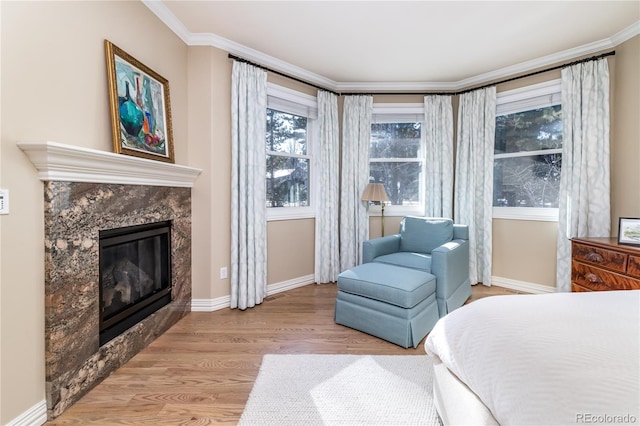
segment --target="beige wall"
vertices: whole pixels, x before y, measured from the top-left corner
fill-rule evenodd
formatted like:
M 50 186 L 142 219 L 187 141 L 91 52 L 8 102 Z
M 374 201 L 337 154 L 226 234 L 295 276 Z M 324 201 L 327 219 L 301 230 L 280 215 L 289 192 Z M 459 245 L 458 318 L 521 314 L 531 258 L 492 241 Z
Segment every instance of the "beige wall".
M 16 145 L 18 141 L 51 141 L 108 151 L 112 151 L 112 144 L 103 40 L 108 39 L 169 80 L 173 117 L 176 162 L 184 164 L 188 161 L 187 117 L 187 46 L 140 2 L 47 2 L 1 2 L 1 106 L 0 187 L 10 190 L 11 215 L 0 216 L 1 237 L 0 246 L 1 297 L 0 302 L 0 373 L 1 377 L 0 424 L 5 424 L 44 399 L 44 296 L 43 187 L 32 164 Z
M 611 85 L 611 206 L 612 236 L 617 236 L 618 217 L 640 217 L 640 192 L 636 188 L 640 187 L 640 120 L 640 77 L 640 35 L 616 47 L 616 55 L 608 58 L 610 69 Z M 526 283 L 555 287 L 556 269 L 557 222 L 497 219 L 493 220 L 493 276 Z M 497 93 L 560 78 L 560 71 L 556 70 L 498 85 Z M 420 102 L 420 100 L 409 96 L 375 96 L 375 102 Z M 393 217 L 385 217 L 385 234 L 394 233 L 401 218 Z M 374 238 L 380 235 L 380 217 L 370 217 L 370 237 Z M 454 97 L 454 122 L 457 117 L 457 97 Z
M 610 147 L 611 165 L 611 235 L 616 237 L 619 216 L 640 217 L 640 193 L 637 189 L 640 183 L 640 120 L 640 53 L 640 35 L 616 47 L 616 55 L 608 57 L 611 82 L 611 143 Z M 531 283 L 555 287 L 556 273 L 556 263 L 557 223 L 496 219 L 493 223 L 493 276 Z M 561 77 L 558 70 L 519 80 L 497 86 L 499 92 Z
M 188 95 L 189 165 L 203 170 L 193 189 L 193 287 L 193 299 L 215 299 L 230 295 L 230 279 L 220 279 L 220 268 L 226 267 L 230 274 L 230 244 L 231 130 L 231 79 L 232 61 L 224 51 L 211 47 L 188 47 Z M 296 220 L 270 221 L 267 226 L 268 264 L 268 285 L 311 275 L 314 271 L 314 245 L 315 225 L 312 219 Z M 271 73 L 267 75 L 270 82 L 316 96 L 317 89 Z
M 140 2 L 47 2 L 0 2 L 1 36 L 0 187 L 11 190 L 11 214 L 0 219 L 0 424 L 7 423 L 44 399 L 43 206 L 42 185 L 28 159 L 16 146 L 17 141 L 52 141 L 109 151 L 112 147 L 103 41 L 107 38 L 170 81 L 176 162 L 204 169 L 193 189 L 193 297 L 198 300 L 229 296 L 229 281 L 218 279 L 220 267 L 230 265 L 230 97 L 231 63 L 225 52 L 209 47 L 188 47 L 168 29 Z M 640 217 L 640 174 L 637 165 L 640 158 L 638 88 L 640 36 L 616 48 L 618 54 L 611 60 L 614 80 L 612 138 L 612 215 L 615 223 L 620 215 Z M 553 280 L 548 273 L 555 266 L 548 253 L 555 250 L 555 236 L 549 223 L 508 221 L 494 221 L 494 275 L 551 286 Z M 313 274 L 314 220 L 270 221 L 268 227 L 268 282 L 272 284 Z M 312 94 L 316 89 L 269 74 L 270 81 Z M 399 218 L 386 217 L 386 233 L 396 230 Z M 379 218 L 371 218 L 371 237 L 379 230 Z M 506 236 L 521 235 L 516 242 Z M 529 262 L 531 258 L 540 259 L 539 264 Z M 407 102 L 421 102 L 414 97 Z M 291 236 L 298 242 L 291 246 Z
M 640 152 L 640 36 L 637 36 L 616 48 L 616 54 L 611 61 L 615 83 L 612 94 L 611 158 L 611 199 L 612 235 L 617 237 L 619 217 L 640 217 Z
M 230 244 L 231 130 L 231 62 L 227 57 L 227 53 L 210 47 L 189 47 L 189 125 L 189 165 L 204 170 L 193 187 L 193 230 L 192 268 L 193 291 L 192 295 L 194 299 L 211 299 L 229 295 L 229 279 L 220 279 L 220 268 L 230 265 Z
M 556 277 L 556 264 L 557 222 L 534 221 L 503 219 L 493 219 L 493 228 L 492 276 L 533 284 L 555 287 Z M 560 78 L 560 71 L 556 70 L 498 85 L 496 89 L 498 93 L 543 82 Z
M 298 219 L 300 220 L 270 221 L 267 228 L 268 264 L 268 284 L 278 283 L 314 274 L 314 247 L 315 221 L 311 219 Z
M 311 219 L 297 219 L 295 220 L 287 220 L 269 221 L 267 225 L 267 284 L 274 284 L 314 275 L 315 249 L 315 221 Z M 292 89 L 313 96 L 317 96 L 317 89 L 311 86 L 300 83 L 272 73 L 268 73 L 268 82 Z
M 530 284 L 535 284 L 555 287 L 556 275 L 556 262 L 557 222 L 514 220 L 506 220 L 494 219 L 493 224 L 492 276 L 496 277 L 505 278 Z
M 555 263 L 557 222 L 545 222 L 495 219 L 493 223 L 493 276 L 540 285 L 555 286 Z M 501 92 L 546 81 L 560 77 L 560 71 L 554 71 L 539 75 L 499 85 L 496 91 Z M 420 103 L 423 97 L 409 96 L 378 96 L 373 97 L 375 102 L 415 102 Z M 385 221 L 385 235 L 397 232 L 401 217 L 386 216 Z M 379 216 L 372 216 L 370 220 L 370 238 L 380 236 L 381 225 Z M 454 131 L 457 124 L 457 112 L 459 96 L 453 96 L 452 105 L 454 113 Z M 517 240 L 512 239 L 512 235 L 520 235 Z

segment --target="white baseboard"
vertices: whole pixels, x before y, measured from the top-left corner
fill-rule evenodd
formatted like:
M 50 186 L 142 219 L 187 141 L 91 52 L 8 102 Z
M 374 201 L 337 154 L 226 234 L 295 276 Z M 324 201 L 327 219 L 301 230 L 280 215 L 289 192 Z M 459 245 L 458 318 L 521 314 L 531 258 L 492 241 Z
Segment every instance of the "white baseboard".
M 7 422 L 7 426 L 40 426 L 47 422 L 47 409 L 46 400 L 43 400 L 38 403 L 34 405 L 26 411 L 8 423 Z
M 282 292 L 315 283 L 315 279 L 313 274 L 309 274 L 311 275 L 304 276 L 281 282 L 272 284 L 267 286 L 267 296 L 268 296 Z
M 549 286 L 521 281 L 496 276 L 492 276 L 492 285 L 523 292 L 537 294 L 551 293 L 555 292 L 555 288 Z M 230 304 L 230 296 L 225 296 L 213 299 L 192 299 L 191 310 L 195 312 L 211 312 L 222 309 L 228 308 Z M 314 274 L 304 276 L 285 281 L 268 285 L 267 290 L 267 296 L 275 294 L 314 283 Z
M 230 303 L 230 296 L 225 296 L 213 299 L 192 299 L 191 310 L 195 312 L 211 312 L 229 307 Z M 284 281 L 268 285 L 267 288 L 267 296 L 275 294 L 314 283 L 315 282 L 313 274 Z
M 230 307 L 230 296 L 224 296 L 213 299 L 192 299 L 191 306 L 191 310 L 194 312 L 211 312 L 222 309 Z
M 47 422 L 47 409 L 46 400 L 42 400 L 8 423 L 6 426 L 40 426 Z M 230 307 L 230 296 L 224 296 L 213 299 L 192 299 L 191 307 L 192 311 L 210 312 Z M 314 274 L 305 276 L 273 284 L 267 286 L 267 296 L 275 294 L 314 283 Z
M 494 285 L 501 287 L 518 291 L 522 291 L 527 293 L 536 294 L 553 293 L 556 291 L 555 287 L 515 280 L 496 276 L 492 276 L 491 282 L 493 286 Z
M 46 399 L 35 405 L 7 424 L 7 426 L 42 426 L 47 420 L 47 414 Z M 534 294 L 551 293 L 555 292 L 555 288 L 549 286 L 521 281 L 500 277 L 492 276 L 492 284 L 500 287 Z M 267 288 L 267 296 L 315 283 L 314 274 L 304 276 L 285 281 L 268 285 Z M 230 295 L 212 299 L 192 299 L 191 308 L 192 311 L 206 312 L 211 312 L 229 307 L 230 301 Z

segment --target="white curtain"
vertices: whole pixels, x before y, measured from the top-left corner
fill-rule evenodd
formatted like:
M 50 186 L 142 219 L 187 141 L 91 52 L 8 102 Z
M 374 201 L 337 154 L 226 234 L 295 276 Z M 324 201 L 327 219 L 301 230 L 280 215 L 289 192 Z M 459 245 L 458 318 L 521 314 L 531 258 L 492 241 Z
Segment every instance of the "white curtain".
M 425 121 L 424 130 L 425 134 L 426 152 L 425 216 L 453 218 L 453 172 L 454 168 L 453 157 L 453 118 L 451 96 L 432 95 L 424 97 Z
M 267 77 L 265 72 L 248 64 L 234 61 L 232 73 L 232 144 L 231 223 L 231 290 L 230 307 L 244 309 L 260 304 L 266 295 L 267 283 L 266 224 L 266 169 L 265 146 L 267 94 Z
M 338 219 L 339 197 L 339 136 L 337 95 L 324 91 L 318 91 L 318 109 L 319 137 L 317 155 L 314 156 L 315 162 L 317 193 L 315 228 L 315 266 L 314 279 L 318 283 L 336 282 L 340 271 L 339 256 L 339 232 Z
M 373 101 L 371 96 L 346 96 L 344 100 L 342 154 L 340 221 L 340 266 L 342 271 L 362 263 L 362 244 L 368 237 L 368 217 L 365 202 L 361 201 L 362 194 L 368 182 L 369 174 L 369 148 L 371 132 L 371 122 Z
M 606 58 L 574 65 L 563 69 L 561 74 L 563 127 L 563 151 L 559 203 L 557 277 L 557 291 L 571 291 L 570 239 L 576 237 L 610 237 L 610 171 L 609 138 L 610 115 L 609 110 L 609 77 L 608 64 Z
M 457 132 L 457 153 L 455 183 L 455 222 L 469 225 L 470 262 L 470 279 L 472 284 L 479 283 L 489 286 L 491 282 L 492 254 L 492 212 L 495 126 L 496 114 L 496 91 L 495 86 L 463 94 L 460 97 Z

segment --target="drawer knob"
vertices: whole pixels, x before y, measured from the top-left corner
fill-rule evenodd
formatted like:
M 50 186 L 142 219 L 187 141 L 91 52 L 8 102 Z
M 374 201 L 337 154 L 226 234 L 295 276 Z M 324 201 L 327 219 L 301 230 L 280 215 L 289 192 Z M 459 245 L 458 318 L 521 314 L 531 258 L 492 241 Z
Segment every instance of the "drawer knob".
M 586 259 L 592 262 L 594 262 L 598 263 L 603 262 L 604 259 L 603 258 L 600 254 L 593 252 L 590 253 L 586 255 Z
M 602 283 L 602 281 L 600 278 L 600 277 L 593 273 L 587 273 L 585 276 L 586 279 L 591 283 Z

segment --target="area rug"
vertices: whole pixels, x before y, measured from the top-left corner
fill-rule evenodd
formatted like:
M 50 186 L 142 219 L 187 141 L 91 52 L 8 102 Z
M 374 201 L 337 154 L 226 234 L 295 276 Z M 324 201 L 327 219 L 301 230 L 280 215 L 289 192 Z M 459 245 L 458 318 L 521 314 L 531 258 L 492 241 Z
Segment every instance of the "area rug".
M 239 423 L 241 425 L 440 425 L 433 401 L 432 392 L 432 363 L 428 355 L 387 355 L 381 356 L 355 355 L 269 355 L 263 357 L 260 370 Z

